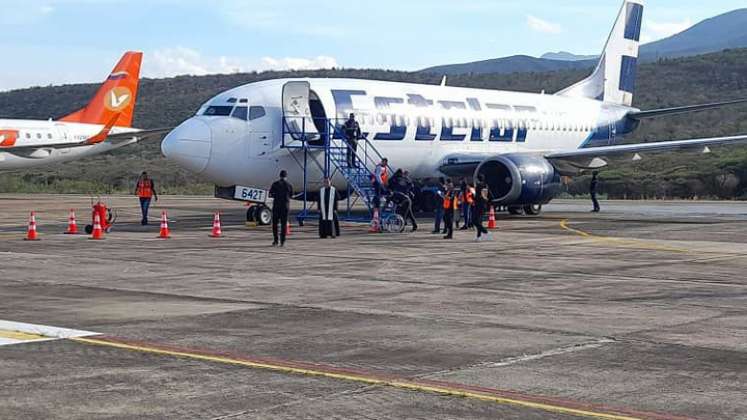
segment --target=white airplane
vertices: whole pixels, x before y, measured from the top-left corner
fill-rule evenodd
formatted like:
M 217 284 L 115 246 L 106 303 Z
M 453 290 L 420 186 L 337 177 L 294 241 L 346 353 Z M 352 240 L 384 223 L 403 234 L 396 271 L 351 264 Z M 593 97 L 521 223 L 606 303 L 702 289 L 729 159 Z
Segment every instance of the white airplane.
M 138 89 L 142 52 L 126 52 L 122 58 L 86 107 L 58 120 L 22 120 L 0 119 L 0 170 L 19 169 L 69 161 L 92 155 L 107 152 L 145 139 L 167 133 L 169 129 L 149 130 L 140 130 L 131 127 Z
M 652 153 L 708 152 L 713 146 L 747 144 L 747 136 L 621 145 L 624 136 L 634 131 L 643 119 L 703 110 L 746 101 L 738 101 L 646 111 L 632 108 L 643 7 L 642 0 L 625 0 L 596 68 L 589 77 L 553 95 L 442 86 L 346 79 L 280 79 L 247 84 L 217 95 L 200 108 L 196 115 L 175 128 L 162 142 L 162 153 L 168 158 L 216 183 L 218 197 L 263 202 L 266 198 L 263 190 L 275 179 L 280 169 L 288 169 L 290 183 L 317 192 L 323 174 L 329 170 L 338 189 L 357 182 L 356 190 L 360 195 L 378 157 L 386 156 L 393 167 L 408 168 L 412 177 L 424 180 L 446 177 L 485 175 L 495 203 L 515 213 L 537 214 L 557 193 L 561 176 L 573 176 L 585 171 L 602 169 L 620 160 L 639 160 Z M 368 140 L 359 145 L 358 156 L 366 169 L 356 174 L 335 151 L 342 141 L 339 128 L 350 112 L 355 114 Z M 330 140 L 333 156 L 326 158 L 324 147 L 314 147 Z M 307 165 L 307 172 L 298 164 L 305 159 L 319 165 Z

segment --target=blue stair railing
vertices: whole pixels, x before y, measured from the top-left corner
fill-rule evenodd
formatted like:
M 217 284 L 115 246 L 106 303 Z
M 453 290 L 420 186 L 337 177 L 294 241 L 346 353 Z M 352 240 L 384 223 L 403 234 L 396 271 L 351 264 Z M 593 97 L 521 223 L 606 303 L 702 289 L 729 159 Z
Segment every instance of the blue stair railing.
M 297 162 L 304 172 L 304 192 L 308 186 L 308 170 L 310 162 L 318 167 L 324 175 L 331 178 L 338 173 L 347 180 L 348 188 L 348 215 L 351 216 L 351 209 L 355 202 L 350 200 L 351 192 L 355 193 L 372 214 L 374 209 L 376 194 L 373 182 L 376 165 L 381 162 L 382 156 L 373 144 L 366 138 L 359 139 L 357 143 L 357 151 L 348 161 L 348 151 L 350 144 L 342 129 L 344 120 L 326 119 L 311 119 L 307 117 L 283 117 L 283 134 L 282 147 L 287 149 L 303 151 L 303 162 L 294 156 Z M 304 193 L 304 210 L 298 216 L 300 222 L 310 216 L 310 210 Z M 321 164 L 318 159 L 322 153 L 324 157 Z

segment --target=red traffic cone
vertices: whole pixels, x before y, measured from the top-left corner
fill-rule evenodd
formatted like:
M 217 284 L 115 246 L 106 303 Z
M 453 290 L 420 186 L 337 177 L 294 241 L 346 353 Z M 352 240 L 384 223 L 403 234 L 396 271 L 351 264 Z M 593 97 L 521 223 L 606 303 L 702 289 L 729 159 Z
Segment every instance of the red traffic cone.
M 289 221 L 286 225 L 286 236 L 291 236 L 291 222 Z
M 28 231 L 25 240 L 30 241 L 36 241 L 41 240 L 38 238 L 37 227 L 35 217 L 35 212 L 32 211 L 30 214 L 28 226 Z
M 381 231 L 381 225 L 380 221 L 379 210 L 374 208 L 374 212 L 373 217 L 370 224 L 369 233 L 380 233 Z
M 161 219 L 160 232 L 158 238 L 163 239 L 169 239 L 170 237 L 170 230 L 169 232 L 167 213 L 168 212 L 164 211 L 163 210 Z
M 213 226 L 212 228 L 212 232 L 209 236 L 214 238 L 218 238 L 222 237 L 222 231 L 221 226 L 220 213 L 216 212 L 214 216 Z
M 100 215 L 96 212 L 94 215 L 94 223 L 92 229 L 92 236 L 89 238 L 92 240 L 103 240 L 104 238 L 104 232 L 101 223 Z
M 67 234 L 79 234 L 78 230 L 75 213 L 74 209 L 71 209 L 69 215 L 69 222 L 68 227 L 66 232 L 63 233 Z
M 488 226 L 487 228 L 491 230 L 497 229 L 496 217 L 494 205 L 490 207 L 488 222 Z

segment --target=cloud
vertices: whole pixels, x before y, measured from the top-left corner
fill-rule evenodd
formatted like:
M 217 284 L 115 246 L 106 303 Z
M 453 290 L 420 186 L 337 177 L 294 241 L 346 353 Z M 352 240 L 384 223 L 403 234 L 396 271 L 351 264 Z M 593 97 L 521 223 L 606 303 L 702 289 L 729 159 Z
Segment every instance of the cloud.
M 55 10 L 54 6 L 50 4 L 38 4 L 38 2 L 33 2 L 14 0 L 5 0 L 2 5 L 2 11 L 0 14 L 0 25 L 27 25 L 39 22 L 47 16 L 52 14 Z
M 288 57 L 284 58 L 264 57 L 259 60 L 253 60 L 224 56 L 206 56 L 193 49 L 179 46 L 179 47 L 160 49 L 148 54 L 146 58 L 148 64 L 144 66 L 147 77 L 171 77 L 179 75 L 193 75 L 224 74 L 255 71 L 284 70 L 307 70 L 339 67 L 336 58 L 325 56 L 309 58 Z
M 553 23 L 539 18 L 532 15 L 527 15 L 527 24 L 530 29 L 536 32 L 550 34 L 558 34 L 564 31 L 560 24 Z
M 278 33 L 284 35 L 290 35 L 309 36 L 319 38 L 338 38 L 346 35 L 346 26 L 337 23 L 334 15 L 324 16 L 323 24 L 288 24 L 296 18 L 293 14 L 302 16 L 306 13 L 311 13 L 308 6 L 299 5 L 292 1 L 286 0 L 278 0 L 274 2 L 261 2 L 226 0 L 215 0 L 211 5 L 222 19 L 229 24 L 242 30 Z M 334 0 L 317 0 L 313 6 L 319 10 L 335 10 L 338 6 Z M 293 9 L 292 13 L 289 17 L 289 9 Z
M 645 43 L 651 42 L 672 36 L 685 30 L 693 26 L 693 22 L 691 18 L 686 18 L 679 22 L 662 22 L 651 20 L 647 20 L 643 26 L 644 32 L 641 37 L 641 41 Z

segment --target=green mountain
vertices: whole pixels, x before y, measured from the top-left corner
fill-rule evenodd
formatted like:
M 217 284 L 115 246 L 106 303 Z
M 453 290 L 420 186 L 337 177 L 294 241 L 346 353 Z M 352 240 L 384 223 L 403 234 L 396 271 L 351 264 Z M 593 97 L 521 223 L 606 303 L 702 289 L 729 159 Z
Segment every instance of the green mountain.
M 139 171 L 146 169 L 152 173 L 167 192 L 212 192 L 212 186 L 161 158 L 158 141 L 122 148 L 111 155 L 102 155 L 52 167 L 3 173 L 0 177 L 0 192 L 54 191 L 59 192 L 102 192 L 129 191 Z M 614 197 L 673 197 L 710 196 L 728 198 L 747 196 L 747 151 L 733 149 L 726 153 L 717 152 L 699 159 L 685 158 L 678 160 L 673 158 L 645 159 L 639 163 L 603 173 L 604 189 Z M 635 105 L 643 109 L 650 109 L 747 97 L 747 49 L 676 59 L 664 59 L 641 65 Z M 135 117 L 135 125 L 142 128 L 173 126 L 192 115 L 202 103 L 221 91 L 249 82 L 282 77 L 342 77 L 438 84 L 441 77 L 431 74 L 375 70 L 327 70 L 308 72 L 272 72 L 143 80 Z M 630 141 L 667 140 L 747 133 L 747 105 L 657 120 L 647 121 Z M 87 84 L 26 89 L 0 93 L 0 118 L 47 118 L 63 115 L 85 104 L 99 85 Z M 448 83 L 453 86 L 538 92 L 554 92 L 587 76 L 587 70 L 568 70 L 559 72 L 539 73 L 461 75 L 450 77 Z M 570 185 L 568 191 L 575 194 L 585 191 L 585 180 L 581 178 Z

